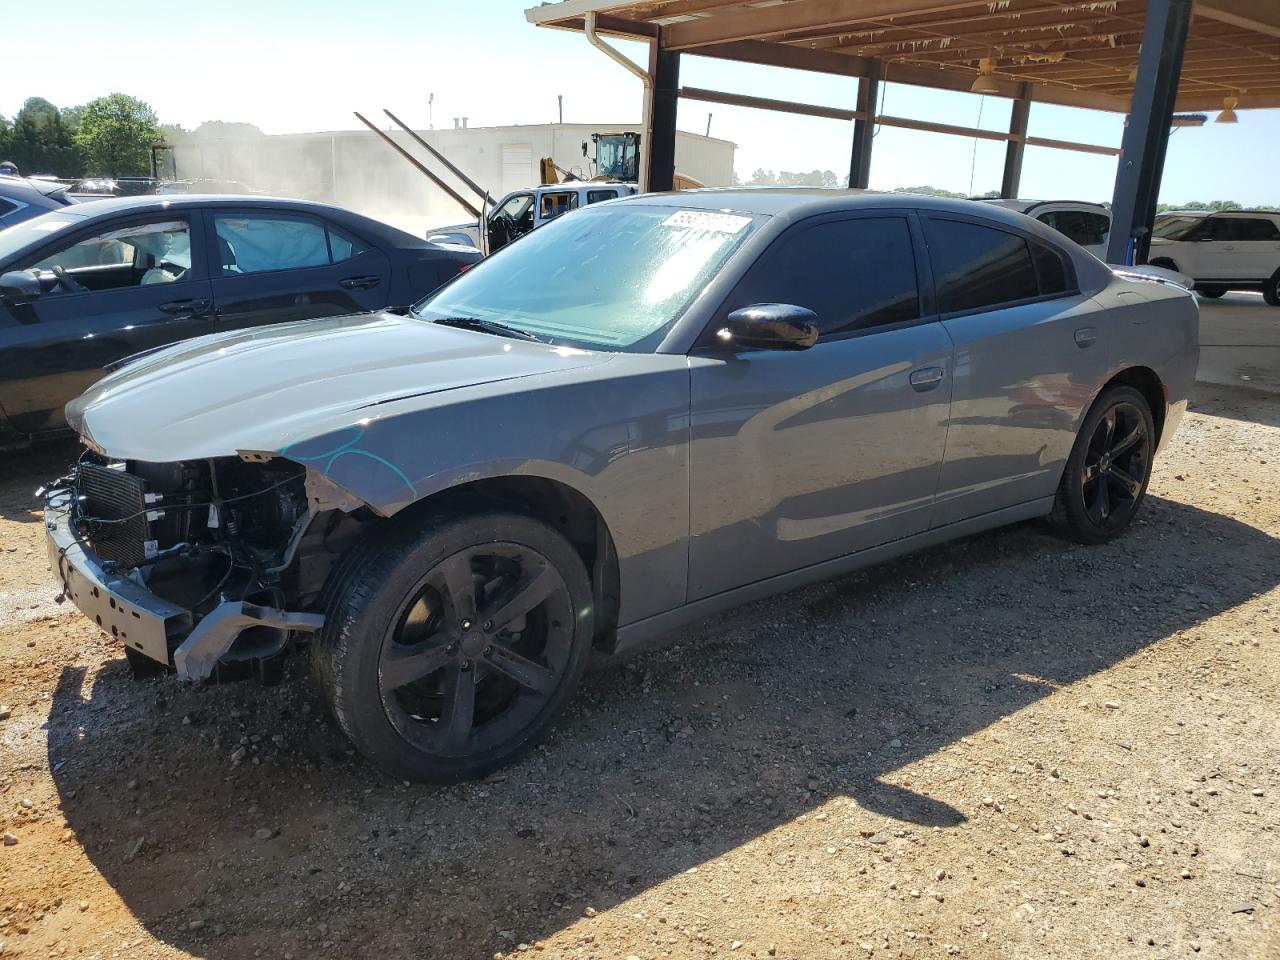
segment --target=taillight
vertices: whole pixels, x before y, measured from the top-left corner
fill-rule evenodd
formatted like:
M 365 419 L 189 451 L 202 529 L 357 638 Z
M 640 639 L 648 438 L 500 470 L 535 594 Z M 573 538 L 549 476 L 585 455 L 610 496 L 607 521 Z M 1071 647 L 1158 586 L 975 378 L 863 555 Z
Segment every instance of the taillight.
M 465 263 L 459 267 L 457 274 L 462 274 L 471 268 L 475 264 Z

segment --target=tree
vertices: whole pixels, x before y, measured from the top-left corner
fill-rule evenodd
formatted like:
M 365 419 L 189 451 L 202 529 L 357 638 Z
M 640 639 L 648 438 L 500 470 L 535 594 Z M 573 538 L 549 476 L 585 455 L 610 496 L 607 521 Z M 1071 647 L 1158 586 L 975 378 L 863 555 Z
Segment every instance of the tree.
M 967 199 L 967 194 L 934 187 L 930 185 L 895 188 L 893 192 L 904 193 L 908 193 L 954 199 Z
M 233 140 L 265 137 L 263 131 L 255 125 L 247 122 L 232 122 L 215 120 L 203 122 L 191 132 L 191 136 L 196 139 L 219 140 Z
M 155 114 L 151 107 L 142 101 L 122 93 L 114 93 L 89 102 L 81 108 L 79 126 L 74 139 L 82 152 L 87 169 L 96 174 L 112 176 L 146 175 L 150 169 L 150 146 L 160 141 L 160 132 Z
M 832 170 L 814 170 L 806 172 L 781 171 L 777 173 L 758 168 L 747 183 L 751 185 L 810 186 L 829 188 L 843 188 L 846 184 L 845 178 L 837 176 Z
M 2 159 L 13 161 L 24 174 L 37 173 L 52 173 L 62 176 L 79 175 L 80 157 L 71 132 L 58 108 L 45 98 L 33 97 L 27 100 L 14 118 Z

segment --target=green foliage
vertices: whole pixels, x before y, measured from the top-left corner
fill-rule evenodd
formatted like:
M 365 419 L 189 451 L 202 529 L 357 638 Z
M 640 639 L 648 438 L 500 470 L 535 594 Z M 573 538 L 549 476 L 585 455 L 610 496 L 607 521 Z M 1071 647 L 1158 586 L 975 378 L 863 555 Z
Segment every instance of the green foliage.
M 1183 203 L 1162 203 L 1157 206 L 1157 214 L 1176 210 L 1191 210 L 1217 212 L 1238 211 L 1246 208 L 1234 201 L 1216 200 L 1211 202 L 1195 201 Z M 1268 206 L 1255 206 L 1248 209 L 1275 212 L 1280 212 L 1280 208 Z
M 73 130 L 65 114 L 44 98 L 32 97 L 25 102 L 11 124 L 0 117 L 0 161 L 9 160 L 16 164 L 23 174 L 50 173 L 60 176 L 77 176 L 81 164 L 79 151 L 74 141 Z
M 750 185 L 785 186 L 807 186 L 827 188 L 844 188 L 847 184 L 846 178 L 837 176 L 832 170 L 815 170 L 807 172 L 782 171 L 776 172 L 757 169 L 746 183 Z
M 901 193 L 908 193 L 954 199 L 967 199 L 967 194 L 934 187 L 929 185 L 911 187 L 895 188 L 892 192 Z M 998 191 L 994 194 L 987 194 L 998 196 Z
M 74 139 L 82 152 L 86 169 L 94 175 L 118 176 L 145 175 L 150 172 L 150 146 L 162 139 L 156 116 L 150 105 L 120 92 L 90 101 L 81 108 L 79 125 Z

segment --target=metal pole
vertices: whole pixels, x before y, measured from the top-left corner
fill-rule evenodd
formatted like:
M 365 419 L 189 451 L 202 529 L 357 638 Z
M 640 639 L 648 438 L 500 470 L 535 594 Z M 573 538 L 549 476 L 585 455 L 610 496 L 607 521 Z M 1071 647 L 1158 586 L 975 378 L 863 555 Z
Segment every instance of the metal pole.
M 490 204 L 494 203 L 493 197 L 449 160 L 440 152 L 388 110 L 384 108 L 384 113 L 398 126 L 418 144 L 426 150 L 479 196 L 486 200 Z
M 558 122 L 563 125 L 563 95 L 557 95 L 558 107 Z
M 480 211 L 424 165 L 398 144 L 387 134 L 380 130 L 359 113 L 355 111 L 355 116 L 367 127 L 380 138 L 400 154 L 417 169 L 453 198 L 462 207 L 479 221 Z M 484 223 L 477 223 L 480 229 L 484 228 Z
M 856 106 L 859 117 L 855 119 L 848 185 L 852 189 L 864 189 L 868 188 L 877 100 L 881 75 L 881 64 L 878 59 L 870 62 L 867 75 L 859 80 Z
M 1031 88 L 1029 84 L 1023 84 L 1019 97 L 1013 101 L 1010 124 L 1010 138 L 1007 144 L 1000 196 L 1006 199 L 1012 199 L 1018 196 L 1029 118 Z
M 664 28 L 660 28 L 657 39 L 652 43 L 650 50 L 650 73 L 653 78 L 652 109 L 648 142 L 642 141 L 640 145 L 644 168 L 647 172 L 647 185 L 643 180 L 640 188 L 652 191 L 668 191 L 675 188 L 675 175 L 676 124 L 679 93 L 680 53 L 666 50 L 663 44 Z
M 1107 262 L 1128 264 L 1145 262 L 1177 93 L 1193 0 L 1148 0 L 1146 18 L 1136 80 L 1124 133 L 1112 204 L 1112 227 L 1108 242 Z

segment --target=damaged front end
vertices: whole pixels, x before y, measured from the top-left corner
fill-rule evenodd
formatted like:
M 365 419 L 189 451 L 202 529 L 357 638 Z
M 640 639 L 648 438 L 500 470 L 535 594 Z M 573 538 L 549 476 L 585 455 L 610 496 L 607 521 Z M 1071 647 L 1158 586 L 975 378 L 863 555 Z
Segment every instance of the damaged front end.
M 87 452 L 66 476 L 44 491 L 49 562 L 67 597 L 104 630 L 121 641 L 136 669 L 148 663 L 175 669 L 181 679 L 227 678 L 256 672 L 265 679 L 274 679 L 284 656 L 299 638 L 318 631 L 324 622 L 316 601 L 334 559 L 358 532 L 363 506 L 331 483 L 286 458 L 260 453 L 169 463 L 115 460 Z

